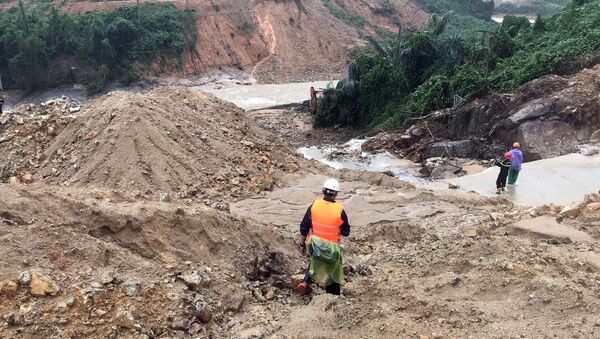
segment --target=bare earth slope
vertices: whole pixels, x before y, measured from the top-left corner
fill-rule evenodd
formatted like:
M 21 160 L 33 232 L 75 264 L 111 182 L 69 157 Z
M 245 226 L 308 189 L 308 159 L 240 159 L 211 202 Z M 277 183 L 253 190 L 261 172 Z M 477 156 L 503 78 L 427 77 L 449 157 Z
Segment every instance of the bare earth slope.
M 209 70 L 224 67 L 254 68 L 252 74 L 260 83 L 282 83 L 337 78 L 344 75 L 352 53 L 359 46 L 366 44 L 365 35 L 374 35 L 373 30 L 367 27 L 360 29 L 350 26 L 332 15 L 321 0 L 279 1 L 251 0 L 189 1 L 175 0 L 170 2 L 182 9 L 193 9 L 197 15 L 196 45 L 184 55 L 183 71 L 179 71 L 172 67 L 165 69 L 156 66 L 155 72 L 186 76 L 198 75 Z M 336 0 L 331 2 L 351 13 L 357 14 L 386 30 L 393 32 L 397 30 L 393 16 L 382 14 L 376 11 L 383 1 Z M 426 22 L 428 15 L 409 0 L 395 0 L 393 2 L 404 27 L 420 27 Z M 68 12 L 102 11 L 124 6 L 136 6 L 136 1 L 120 1 L 66 2 L 60 4 L 60 10 Z

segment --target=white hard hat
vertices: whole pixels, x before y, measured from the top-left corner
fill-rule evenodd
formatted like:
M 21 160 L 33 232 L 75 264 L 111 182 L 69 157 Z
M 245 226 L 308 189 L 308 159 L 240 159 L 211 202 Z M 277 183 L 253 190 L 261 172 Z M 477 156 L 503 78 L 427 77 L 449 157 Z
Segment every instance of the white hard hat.
M 323 186 L 323 190 L 324 189 L 332 191 L 339 192 L 341 191 L 341 186 L 339 182 L 335 179 L 329 179 L 327 180 L 326 180 Z

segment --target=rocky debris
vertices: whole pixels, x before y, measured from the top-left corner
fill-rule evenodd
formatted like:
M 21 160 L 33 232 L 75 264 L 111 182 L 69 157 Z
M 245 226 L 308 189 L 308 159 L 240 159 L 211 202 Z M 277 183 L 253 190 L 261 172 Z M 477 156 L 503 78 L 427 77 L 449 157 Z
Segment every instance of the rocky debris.
M 583 203 L 578 202 L 571 205 L 566 206 L 560 211 L 558 215 L 559 217 L 576 218 L 579 216 L 583 207 Z
M 138 197 L 159 195 L 159 201 L 205 199 L 227 201 L 274 189 L 284 172 L 299 169 L 297 156 L 271 134 L 260 128 L 252 121 L 245 117 L 242 110 L 211 95 L 197 92 L 185 87 L 160 87 L 146 94 L 115 91 L 87 104 L 65 128 L 55 129 L 56 136 L 48 139 L 44 147 L 37 152 L 37 156 L 28 153 L 20 155 L 25 163 L 32 161 L 36 164 L 30 170 L 34 177 L 40 176 L 47 183 L 71 186 L 99 185 L 138 193 Z M 15 172 L 12 166 L 8 174 Z
M 580 153 L 585 156 L 590 156 L 595 155 L 600 153 L 600 147 L 599 147 L 595 145 L 578 145 L 577 148 L 578 148 Z
M 111 270 L 106 270 L 108 271 L 103 271 L 100 275 L 99 279 L 101 284 L 106 285 L 111 283 L 115 281 L 116 280 L 116 276 L 115 272 Z
M 130 329 L 135 327 L 135 319 L 131 312 L 125 309 L 118 309 L 115 313 L 115 315 L 112 321 L 116 326 Z
M 30 281 L 31 283 L 32 276 L 31 278 L 31 274 L 29 271 L 25 271 L 21 273 L 20 273 L 18 277 L 17 278 L 18 283 L 21 285 L 29 285 Z
M 597 113 L 600 109 L 600 102 L 596 99 L 600 93 L 600 65 L 590 69 L 585 69 L 575 74 L 568 76 L 551 75 L 539 78 L 525 84 L 513 93 L 500 94 L 493 93 L 456 108 L 433 112 L 415 126 L 403 131 L 381 133 L 363 146 L 372 151 L 387 149 L 400 156 L 419 162 L 426 158 L 435 156 L 474 157 L 485 159 L 495 158 L 507 151 L 515 140 L 521 143 L 525 161 L 531 161 L 558 156 L 577 151 L 587 154 L 595 154 L 600 140 L 600 120 Z M 412 132 L 417 128 L 426 131 L 418 136 Z
M 448 186 L 449 189 L 456 189 L 460 188 L 460 185 L 459 185 L 455 183 L 449 183 Z
M 422 172 L 427 176 L 434 180 L 455 178 L 461 176 L 466 175 L 466 172 L 462 169 L 461 162 L 454 159 L 436 157 L 434 158 L 429 158 L 424 162 Z
M 189 274 L 183 275 L 179 275 L 178 278 L 185 283 L 187 287 L 191 290 L 199 290 L 206 287 L 210 286 L 211 282 L 210 277 L 205 272 L 194 271 Z
M 589 234 L 558 223 L 555 218 L 544 216 L 531 219 L 522 220 L 512 225 L 511 228 L 517 232 L 521 232 L 540 238 L 549 240 L 552 243 L 569 243 L 573 242 L 586 243 L 590 243 L 594 240 Z
M 13 297 L 17 295 L 18 291 L 18 284 L 14 281 L 2 281 L 4 282 L 0 282 L 0 295 L 7 297 Z
M 48 276 L 36 270 L 32 270 L 27 272 L 23 272 L 18 276 L 17 280 L 20 285 L 29 287 L 30 294 L 33 296 L 40 297 L 49 295 L 54 296 L 60 292 L 60 288 L 54 280 Z
M 139 295 L 141 287 L 139 282 L 135 280 L 129 279 L 125 281 L 120 285 L 120 286 L 122 290 L 127 296 L 131 297 L 135 297 Z
M 196 306 L 196 319 L 198 319 L 201 323 L 205 324 L 209 323 L 212 319 L 213 317 L 213 313 L 210 307 L 205 303 L 197 303 Z
M 44 153 L 56 135 L 66 127 L 70 122 L 76 118 L 78 111 L 73 111 L 73 107 L 80 107 L 78 103 L 63 99 L 56 99 L 37 105 L 29 104 L 21 106 L 14 111 L 3 114 L 0 118 L 0 152 L 4 155 L 0 165 L 0 182 L 7 182 L 9 178 L 14 177 L 13 182 L 28 183 L 33 182 L 33 175 L 40 167 L 44 160 Z

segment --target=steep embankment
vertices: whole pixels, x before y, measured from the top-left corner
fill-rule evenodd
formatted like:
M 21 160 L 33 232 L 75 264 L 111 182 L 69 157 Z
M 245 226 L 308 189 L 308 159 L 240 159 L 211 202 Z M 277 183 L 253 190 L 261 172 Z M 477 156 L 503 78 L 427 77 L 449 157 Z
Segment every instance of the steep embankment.
M 458 108 L 439 111 L 422 120 L 417 120 L 415 125 L 403 133 L 384 133 L 369 142 L 366 146 L 370 150 L 384 148 L 394 150 L 399 154 L 420 161 L 437 156 L 493 158 L 501 154 L 516 140 L 521 141 L 525 157 L 528 161 L 553 157 L 569 153 L 577 149 L 578 145 L 600 142 L 600 103 L 598 99 L 600 92 L 600 65 L 590 69 L 586 69 L 571 76 L 546 76 L 527 83 L 513 93 L 495 94 L 476 100 Z
M 364 22 L 370 22 L 390 32 L 396 31 L 395 16 L 399 16 L 405 27 L 417 27 L 423 25 L 427 19 L 427 14 L 408 0 L 393 1 L 396 11 L 393 15 L 380 11 L 382 4 L 368 4 L 362 1 L 338 1 L 328 2 L 344 15 L 351 14 L 364 19 L 362 23 L 352 24 L 335 15 L 319 0 L 285 1 L 234 1 L 230 0 L 214 1 L 203 0 L 192 2 L 175 0 L 171 2 L 181 9 L 194 10 L 197 16 L 195 32 L 188 32 L 195 43 L 194 48 L 185 52 L 183 76 L 196 75 L 211 69 L 226 67 L 255 67 L 253 74 L 259 82 L 288 82 L 313 80 L 319 78 L 340 77 L 344 72 L 354 49 L 365 44 L 364 34 L 375 34 L 372 29 L 364 26 Z M 135 6 L 135 1 L 71 2 L 61 6 L 61 11 L 76 13 L 91 11 L 102 11 L 124 6 Z

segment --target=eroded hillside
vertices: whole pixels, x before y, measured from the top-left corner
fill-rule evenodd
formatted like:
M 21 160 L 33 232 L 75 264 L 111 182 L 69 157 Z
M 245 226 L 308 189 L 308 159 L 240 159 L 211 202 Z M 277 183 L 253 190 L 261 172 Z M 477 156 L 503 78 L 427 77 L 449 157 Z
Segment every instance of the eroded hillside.
M 393 0 L 394 10 L 390 12 L 382 9 L 382 1 L 371 2 L 342 0 L 330 1 L 312 0 L 290 1 L 264 1 L 202 0 L 193 2 L 176 0 L 171 2 L 181 9 L 189 9 L 195 11 L 197 19 L 195 32 L 189 33 L 195 43 L 194 48 L 185 52 L 182 72 L 174 72 L 183 76 L 197 75 L 212 69 L 224 67 L 254 68 L 252 73 L 259 82 L 272 83 L 303 81 L 339 77 L 345 73 L 352 54 L 358 48 L 365 45 L 367 36 L 375 36 L 382 31 L 397 32 L 396 16 L 406 28 L 421 26 L 427 21 L 428 15 L 410 0 Z M 60 6 L 61 11 L 74 13 L 90 11 L 102 11 L 124 6 L 136 6 L 136 1 L 83 2 L 68 2 Z

